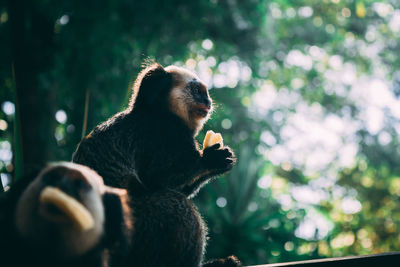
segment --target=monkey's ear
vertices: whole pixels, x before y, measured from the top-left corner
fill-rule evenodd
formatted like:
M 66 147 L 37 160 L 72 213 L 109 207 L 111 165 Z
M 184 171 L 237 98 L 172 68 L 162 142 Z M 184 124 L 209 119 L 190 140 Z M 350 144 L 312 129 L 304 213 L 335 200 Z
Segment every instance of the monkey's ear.
M 164 68 L 160 65 L 158 63 L 154 63 L 141 71 L 137 78 L 135 82 L 134 89 L 134 95 L 133 100 L 135 108 L 139 106 L 145 106 L 149 107 L 154 108 L 154 105 L 163 104 L 159 101 L 166 100 L 169 90 L 172 86 L 172 77 L 170 73 L 166 72 Z

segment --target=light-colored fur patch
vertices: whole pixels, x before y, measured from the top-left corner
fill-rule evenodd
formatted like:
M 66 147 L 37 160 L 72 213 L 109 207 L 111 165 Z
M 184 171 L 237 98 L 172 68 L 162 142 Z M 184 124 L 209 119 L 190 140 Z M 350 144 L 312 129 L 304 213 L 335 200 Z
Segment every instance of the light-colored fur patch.
M 177 86 L 172 89 L 169 96 L 169 106 L 170 110 L 181 118 L 188 124 L 190 124 L 190 121 L 188 107 L 187 103 L 189 99 L 188 98 L 187 94 L 185 91 L 185 89 L 180 86 Z
M 198 76 L 194 73 L 184 68 L 172 65 L 170 66 L 168 66 L 164 69 L 168 72 L 174 75 L 174 81 L 181 82 L 185 83 L 186 84 L 190 81 L 194 79 L 201 81 Z
M 168 72 L 172 74 L 173 78 L 173 87 L 171 90 L 169 97 L 169 106 L 170 110 L 184 120 L 188 127 L 194 131 L 194 135 L 196 136 L 203 126 L 205 122 L 209 119 L 211 111 L 205 118 L 195 118 L 191 117 L 190 110 L 191 105 L 195 104 L 191 93 L 187 91 L 186 85 L 190 82 L 194 80 L 198 81 L 204 84 L 195 73 L 183 68 L 175 66 L 169 66 L 164 69 Z

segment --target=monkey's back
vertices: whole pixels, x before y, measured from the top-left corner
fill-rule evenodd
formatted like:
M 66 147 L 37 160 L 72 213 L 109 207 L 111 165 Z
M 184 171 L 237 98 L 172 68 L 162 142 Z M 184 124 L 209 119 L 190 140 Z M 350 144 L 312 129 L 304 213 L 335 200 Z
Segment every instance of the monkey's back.
M 129 264 L 136 267 L 167 267 L 171 266 L 178 267 L 198 267 L 202 261 L 204 250 L 206 227 L 195 206 L 181 193 L 171 190 L 164 190 L 156 193 L 132 199 L 135 220 L 134 225 L 135 232 L 133 236 L 133 242 L 131 251 Z
M 92 132 L 81 141 L 73 155 L 72 161 L 89 167 L 95 170 L 99 175 L 103 177 L 105 184 L 110 186 L 123 187 L 127 177 L 136 176 L 135 165 L 135 154 L 136 140 L 140 140 L 135 135 L 137 123 L 133 122 L 126 112 L 121 112 L 94 128 Z

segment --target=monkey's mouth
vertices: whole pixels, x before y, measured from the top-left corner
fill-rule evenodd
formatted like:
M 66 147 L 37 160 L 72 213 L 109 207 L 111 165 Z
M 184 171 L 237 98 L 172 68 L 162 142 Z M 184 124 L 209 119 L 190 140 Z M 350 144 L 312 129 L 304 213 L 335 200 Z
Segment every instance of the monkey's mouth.
M 197 117 L 203 118 L 207 116 L 209 113 L 211 109 L 211 107 L 208 107 L 204 105 L 197 105 L 194 109 L 194 113 L 196 116 Z
M 78 227 L 79 230 L 84 231 L 89 230 L 94 227 L 94 219 L 92 215 L 88 209 L 79 201 L 58 188 L 56 187 L 48 186 L 44 189 L 43 189 L 40 195 L 39 200 L 41 207 L 42 215 L 50 221 L 59 222 L 69 221 Z
M 41 206 L 41 213 L 47 220 L 60 223 L 66 223 L 71 221 L 67 214 L 61 209 L 56 205 L 52 203 L 46 203 Z

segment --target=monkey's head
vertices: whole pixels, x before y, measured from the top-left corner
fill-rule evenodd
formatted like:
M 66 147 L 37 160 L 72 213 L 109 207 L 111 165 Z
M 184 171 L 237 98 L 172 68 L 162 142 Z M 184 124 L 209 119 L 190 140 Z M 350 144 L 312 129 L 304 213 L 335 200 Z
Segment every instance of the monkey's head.
M 183 120 L 188 127 L 192 130 L 195 136 L 200 131 L 206 121 L 208 120 L 213 109 L 212 102 L 208 92 L 207 86 L 201 81 L 197 75 L 184 68 L 172 65 L 165 68 L 156 63 L 144 69 L 139 75 L 134 84 L 134 93 L 131 101 L 131 105 L 134 109 L 141 110 L 148 112 L 171 112 Z
M 21 238 L 33 248 L 63 258 L 73 258 L 84 254 L 102 242 L 107 228 L 106 220 L 116 220 L 120 222 L 121 218 L 108 218 L 107 209 L 121 210 L 115 214 L 122 216 L 120 211 L 124 209 L 124 203 L 120 201 L 126 194 L 125 190 L 112 189 L 105 186 L 101 177 L 94 171 L 87 167 L 77 164 L 64 162 L 51 165 L 43 170 L 29 185 L 22 194 L 17 203 L 15 214 L 16 229 Z M 52 196 L 44 197 L 50 188 L 54 191 Z M 90 224 L 86 227 L 81 227 L 84 223 Z M 75 218 L 82 215 L 87 215 L 82 218 Z M 117 222 L 115 228 L 119 228 Z M 81 219 L 79 224 L 77 219 Z

